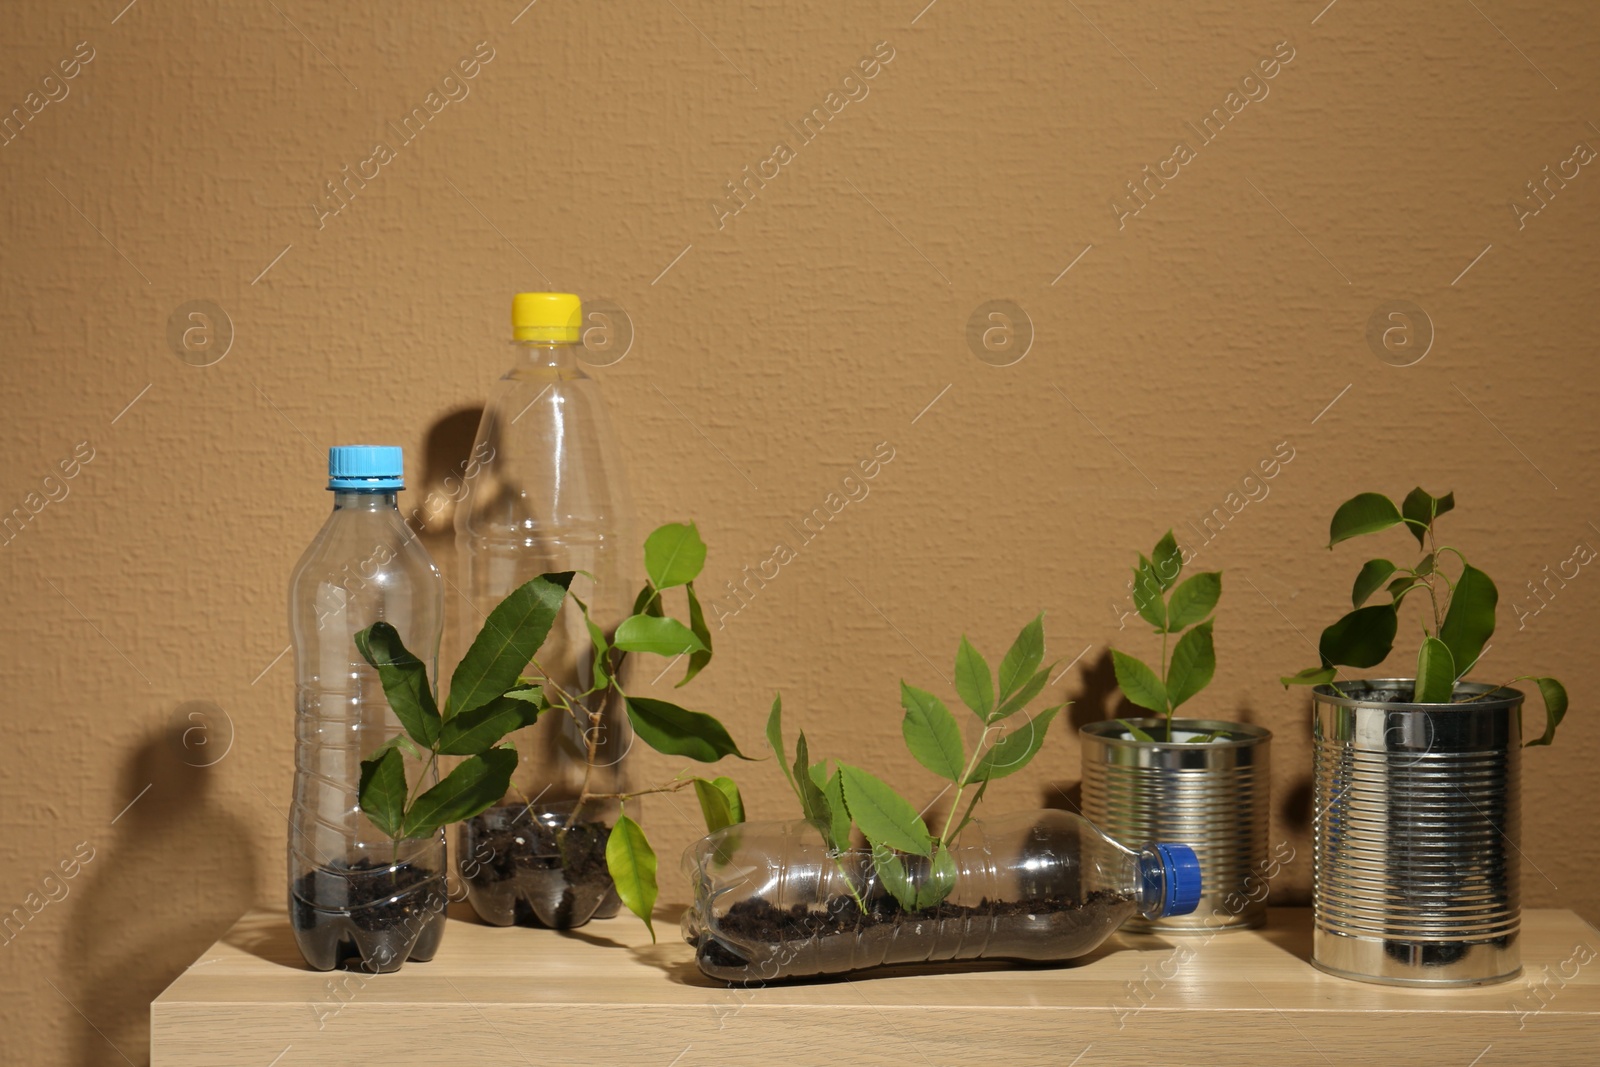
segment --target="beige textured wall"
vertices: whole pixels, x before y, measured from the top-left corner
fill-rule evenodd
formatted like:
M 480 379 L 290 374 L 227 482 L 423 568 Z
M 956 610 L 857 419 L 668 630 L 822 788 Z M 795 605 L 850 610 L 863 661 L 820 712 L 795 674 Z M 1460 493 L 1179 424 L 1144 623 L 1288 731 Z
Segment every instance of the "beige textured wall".
M 505 362 L 507 298 L 516 289 L 560 287 L 623 305 L 637 333 L 630 353 L 602 376 L 630 464 L 641 525 L 692 516 L 713 548 L 705 584 L 715 589 L 757 563 L 881 441 L 896 453 L 879 477 L 717 635 L 719 659 L 691 691 L 753 750 L 774 688 L 823 754 L 849 753 L 919 793 L 931 787 L 899 745 L 897 679 L 939 689 L 961 632 L 996 655 L 1024 619 L 1045 608 L 1051 655 L 1080 660 L 1051 691 L 1082 722 L 1105 714 L 1108 641 L 1139 641 L 1114 612 L 1131 554 L 1217 505 L 1284 442 L 1294 457 L 1199 555 L 1226 573 L 1216 682 L 1194 708 L 1264 723 L 1277 732 L 1274 835 L 1298 847 L 1281 899 L 1309 895 L 1307 699 L 1277 686 L 1343 602 L 1360 550 L 1322 551 L 1331 507 L 1356 490 L 1454 489 L 1461 506 L 1447 528 L 1500 583 L 1504 607 L 1486 674 L 1557 673 L 1571 686 L 1574 712 L 1556 749 L 1529 755 L 1525 899 L 1599 918 L 1595 808 L 1575 802 L 1596 764 L 1591 636 L 1600 622 L 1600 580 L 1584 570 L 1520 629 L 1512 603 L 1583 544 L 1599 546 L 1594 312 L 1600 173 L 1582 164 L 1538 212 L 1524 184 L 1600 143 L 1600 25 L 1591 4 L 1437 0 L 1401 5 L 1295 0 L 1162 4 L 924 1 L 758 4 L 538 1 L 419 4 L 37 2 L 6 6 L 0 105 L 24 108 L 0 151 L 5 183 L 0 319 L 6 354 L 0 508 L 41 508 L 1 549 L 7 742 L 0 746 L 0 910 L 56 895 L 0 952 L 0 1031 L 8 1063 L 141 1062 L 147 1002 L 249 904 L 281 900 L 292 709 L 283 602 L 289 568 L 324 516 L 323 449 L 335 441 L 396 440 L 435 479 L 465 452 L 458 427 Z M 996 368 L 968 350 L 967 318 L 992 298 L 1025 308 L 1036 336 L 1023 360 Z M 1008 809 L 1050 803 L 1078 780 L 1077 741 L 1064 721 L 1032 770 L 991 795 Z M 1370 316 L 1411 300 L 1434 325 L 1427 356 L 1381 359 L 1365 338 Z M 193 300 L 212 301 L 231 321 L 232 348 L 177 355 L 168 318 Z M 879 45 L 892 58 L 809 144 L 790 129 Z M 482 42 L 476 74 L 409 145 L 389 130 Z M 379 138 L 394 154 L 338 213 L 312 207 L 326 182 L 369 159 Z M 780 171 L 738 214 L 719 214 L 724 184 L 776 155 Z M 1135 215 L 1123 185 L 1172 158 L 1178 140 L 1194 155 Z M 755 815 L 788 815 L 774 765 L 742 769 Z M 689 839 L 688 821 L 660 802 L 649 813 L 669 862 Z M 1242 109 L 1209 145 L 1184 126 L 1229 103 Z M 1273 53 L 1291 56 L 1248 104 L 1240 80 Z

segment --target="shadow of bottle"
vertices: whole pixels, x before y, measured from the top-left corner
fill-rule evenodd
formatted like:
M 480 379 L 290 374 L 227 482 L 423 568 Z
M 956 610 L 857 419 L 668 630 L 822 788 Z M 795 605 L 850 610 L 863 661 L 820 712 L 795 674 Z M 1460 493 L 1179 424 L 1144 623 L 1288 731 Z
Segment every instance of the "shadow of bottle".
M 420 477 L 407 481 L 412 494 L 402 513 L 440 567 L 453 560 L 455 509 L 467 493 L 466 479 L 478 469 L 472 462 L 473 447 L 483 412 L 482 406 L 475 405 L 450 411 L 438 417 L 425 433 Z
M 118 795 L 137 799 L 106 829 L 87 835 L 97 850 L 93 863 L 84 866 L 84 885 L 74 894 L 67 945 L 71 997 L 93 1026 L 83 1026 L 75 1062 L 93 1067 L 149 1063 L 149 1003 L 256 901 L 258 882 L 256 847 L 251 827 L 217 799 L 217 776 L 229 760 L 233 730 L 225 711 L 211 702 L 191 701 L 177 707 L 169 728 L 145 738 L 127 759 L 118 782 Z

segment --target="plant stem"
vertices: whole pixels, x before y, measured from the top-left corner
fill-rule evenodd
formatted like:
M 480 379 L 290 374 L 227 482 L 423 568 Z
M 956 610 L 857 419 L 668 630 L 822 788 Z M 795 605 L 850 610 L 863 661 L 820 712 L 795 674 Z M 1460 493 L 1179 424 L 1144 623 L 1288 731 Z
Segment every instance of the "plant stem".
M 617 800 L 621 802 L 634 798 L 646 795 L 670 793 L 674 793 L 692 784 L 694 778 L 676 779 L 664 786 L 625 792 L 609 793 L 591 792 L 584 794 L 587 800 Z
M 523 804 L 523 814 L 530 816 L 533 814 L 531 808 L 533 801 L 528 798 L 514 783 L 510 783 L 510 789 Z M 513 824 L 521 819 L 522 815 L 519 815 L 517 820 L 513 820 Z
M 578 798 L 565 824 L 564 829 L 570 829 L 576 822 L 584 806 L 593 795 L 589 789 L 597 756 L 602 715 L 605 702 L 602 698 L 597 709 L 588 711 L 589 725 L 585 733 L 586 750 L 584 771 Z M 608 695 L 612 687 L 608 687 L 602 693 Z
M 582 701 L 581 697 L 575 697 L 559 684 L 550 673 L 535 659 L 530 662 L 543 676 L 548 700 L 548 690 L 554 689 L 562 708 L 567 712 L 574 715 L 576 725 L 582 730 L 583 721 L 577 718 L 577 713 L 572 703 L 576 702 L 581 705 Z
M 544 676 L 547 695 L 553 688 L 560 707 L 571 716 L 585 737 L 585 765 L 579 795 L 562 829 L 562 834 L 575 825 L 587 801 L 593 797 L 588 788 L 596 760 L 603 709 L 610 694 L 616 690 L 614 679 L 606 686 L 592 691 L 589 695 L 598 695 L 598 709 L 591 710 L 580 697 L 575 697 L 559 684 L 548 671 L 535 659 L 531 663 Z M 587 715 L 587 726 L 583 719 Z
M 982 789 L 980 785 L 980 790 L 974 794 L 968 804 L 967 809 L 963 814 L 961 821 L 957 825 L 956 833 L 959 834 L 971 817 L 973 812 L 980 800 L 982 795 Z M 948 849 L 948 843 L 944 846 Z
M 947 836 L 956 816 L 961 796 L 966 784 L 984 751 L 984 745 L 992 729 L 987 723 L 983 729 L 967 766 L 963 771 L 960 780 L 956 784 L 956 792 L 938 839 L 939 844 L 948 848 Z
M 835 866 L 852 898 L 856 903 L 861 914 L 865 916 L 867 908 L 864 900 L 845 868 L 840 858 L 844 854 L 844 850 L 834 850 L 831 857 Z
M 1515 682 L 1535 680 L 1533 676 L 1518 676 L 1483 692 L 1451 701 L 1454 704 L 1462 704 L 1490 698 L 1501 691 L 1510 689 Z
M 408 794 L 403 809 L 403 813 L 409 813 L 411 806 L 420 794 L 425 791 L 428 775 L 435 765 L 439 754 L 436 747 L 430 751 L 429 757 L 418 777 L 414 793 Z
M 1427 528 L 1427 535 L 1430 555 L 1433 559 L 1433 567 L 1429 577 L 1439 573 L 1438 548 L 1431 518 Z M 1435 621 L 1435 636 L 1442 626 L 1442 618 L 1437 599 L 1434 595 L 1434 582 L 1429 581 L 1430 598 L 1432 602 Z
M 1161 669 L 1161 675 L 1164 697 L 1167 707 L 1165 715 L 1166 723 L 1166 740 L 1169 744 L 1172 739 L 1172 716 L 1175 709 L 1172 705 L 1168 683 L 1167 645 L 1169 633 L 1165 625 L 1162 630 Z

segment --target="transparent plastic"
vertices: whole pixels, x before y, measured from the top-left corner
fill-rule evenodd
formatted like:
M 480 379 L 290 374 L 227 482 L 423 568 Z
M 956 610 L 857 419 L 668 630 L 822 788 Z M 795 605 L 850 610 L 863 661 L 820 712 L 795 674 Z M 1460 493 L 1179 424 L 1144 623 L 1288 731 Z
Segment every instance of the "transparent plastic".
M 830 851 L 817 827 L 806 821 L 740 824 L 707 836 L 686 850 L 684 860 L 694 898 L 682 921 L 683 937 L 696 948 L 696 962 L 706 975 L 736 985 L 835 974 L 888 965 L 983 960 L 1063 961 L 1091 952 L 1132 915 L 1159 916 L 1171 903 L 1166 871 L 1153 845 L 1137 853 L 1106 837 L 1078 815 L 1058 810 L 1041 810 L 972 821 L 951 850 L 957 869 L 954 888 L 942 903 L 916 911 L 905 911 L 878 881 L 868 850 Z M 903 856 L 914 884 L 927 874 L 927 861 Z
M 570 591 L 588 605 L 592 620 L 609 635 L 630 611 L 637 588 L 633 575 L 628 492 L 599 386 L 578 363 L 579 343 L 517 342 L 515 363 L 492 388 L 472 453 L 483 461 L 454 517 L 463 592 L 476 610 L 463 609 L 460 647 L 464 652 L 488 612 L 517 586 L 545 572 L 578 570 Z M 583 705 L 601 714 L 597 729 L 575 716 L 552 713 L 512 737 L 521 758 L 509 792 L 499 805 L 463 824 L 458 841 L 458 863 L 473 907 L 487 923 L 573 926 L 617 912 L 616 895 L 575 888 L 568 900 L 559 850 L 553 858 L 543 833 L 505 833 L 513 827 L 548 827 L 555 814 L 575 842 L 603 845 L 616 811 L 593 801 L 574 816 L 572 806 L 584 788 L 586 755 L 593 744 L 595 769 L 588 781 L 590 792 L 615 793 L 625 790 L 623 761 L 633 737 L 619 700 L 598 707 L 591 695 Z M 528 673 L 542 676 L 576 697 L 592 687 L 593 647 L 579 612 L 563 609 Z M 582 863 L 573 877 L 584 882 L 588 870 Z
M 353 635 L 379 619 L 389 622 L 434 678 L 442 626 L 442 582 L 436 566 L 399 516 L 395 491 L 335 491 L 333 511 L 294 569 L 290 584 L 290 620 L 297 694 L 295 765 L 288 852 L 291 925 L 303 956 L 313 968 L 356 967 L 375 973 L 396 970 L 408 959 L 431 959 L 443 934 L 446 869 L 445 835 L 394 843 L 359 808 L 360 761 L 402 731 L 377 677 L 354 644 Z M 420 763 L 407 756 L 407 781 L 419 782 Z
M 618 913 L 621 903 L 606 866 L 605 847 L 619 807 L 613 802 L 585 804 L 587 819 L 567 829 L 573 803 L 498 806 L 463 824 L 459 845 L 458 866 L 470 898 L 479 914 L 494 925 L 531 925 L 562 929 L 578 926 L 593 918 L 611 918 Z M 637 818 L 639 803 L 630 802 L 630 813 Z

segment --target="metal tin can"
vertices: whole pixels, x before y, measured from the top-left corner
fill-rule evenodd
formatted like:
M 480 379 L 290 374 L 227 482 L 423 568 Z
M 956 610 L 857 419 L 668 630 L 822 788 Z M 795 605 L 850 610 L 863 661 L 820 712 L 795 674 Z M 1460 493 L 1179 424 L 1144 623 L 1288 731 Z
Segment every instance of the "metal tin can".
M 1270 731 L 1256 725 L 1210 720 L 1174 719 L 1172 725 L 1174 740 L 1147 742 L 1134 739 L 1117 719 L 1081 727 L 1083 814 L 1109 836 L 1133 848 L 1149 841 L 1177 841 L 1193 848 L 1201 864 L 1202 898 L 1193 914 L 1149 920 L 1134 917 L 1123 928 L 1139 932 L 1196 933 L 1261 926 L 1266 919 L 1267 838 L 1270 807 Z M 1164 735 L 1168 724 L 1163 718 L 1125 720 L 1154 737 Z M 1196 744 L 1185 740 L 1221 731 L 1230 738 Z
M 1412 704 L 1412 680 L 1384 679 L 1316 686 L 1313 692 L 1315 846 L 1313 964 L 1331 974 L 1385 984 L 1451 986 L 1503 981 L 1519 974 L 1521 691 L 1475 683 L 1457 683 L 1452 704 Z

